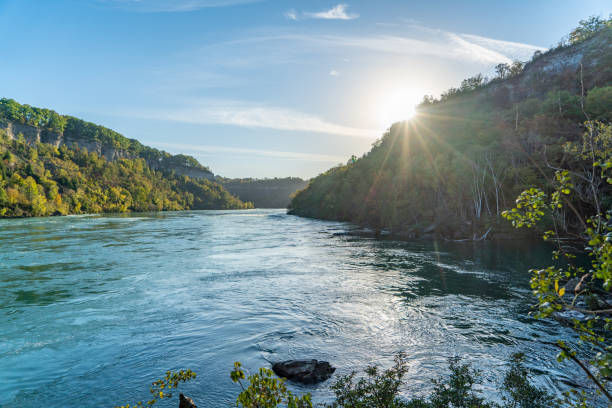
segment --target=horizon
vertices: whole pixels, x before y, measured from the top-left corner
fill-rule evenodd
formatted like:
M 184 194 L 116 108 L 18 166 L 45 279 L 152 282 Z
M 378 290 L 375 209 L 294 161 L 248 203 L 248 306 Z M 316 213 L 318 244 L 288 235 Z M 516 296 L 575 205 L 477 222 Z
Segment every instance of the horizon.
M 592 15 L 609 15 L 612 9 L 605 1 L 571 2 L 551 13 L 547 5 L 520 1 L 511 5 L 443 2 L 433 5 L 420 1 L 409 4 L 313 1 L 308 3 L 248 0 L 191 1 L 141 0 L 118 0 L 60 1 L 50 5 L 39 0 L 28 3 L 10 0 L 0 2 L 0 16 L 5 39 L 27 24 L 28 30 L 0 47 L 11 63 L 1 67 L 3 78 L 26 77 L 26 81 L 5 81 L 3 96 L 106 126 L 142 143 L 171 153 L 192 155 L 219 176 L 235 178 L 313 177 L 354 155 L 362 156 L 393 122 L 406 119 L 425 95 L 437 95 L 469 76 L 479 73 L 491 76 L 496 63 L 528 60 L 535 51 L 552 47 L 582 19 Z

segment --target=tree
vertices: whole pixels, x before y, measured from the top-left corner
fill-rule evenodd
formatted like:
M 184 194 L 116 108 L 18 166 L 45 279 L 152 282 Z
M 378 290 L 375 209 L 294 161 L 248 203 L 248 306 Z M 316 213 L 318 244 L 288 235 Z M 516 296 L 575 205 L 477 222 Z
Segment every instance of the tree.
M 246 408 L 275 408 L 280 405 L 289 408 L 312 408 L 312 403 L 310 394 L 305 394 L 299 397 L 295 396 L 286 386 L 285 381 L 275 376 L 271 369 L 260 368 L 257 373 L 248 376 L 248 387 L 241 382 L 247 378 L 240 362 L 234 362 L 234 369 L 231 373 L 230 377 L 234 383 L 238 383 L 242 389 L 236 400 L 236 406 Z
M 518 61 L 514 61 L 510 67 L 509 74 L 510 78 L 518 75 L 523 72 L 524 65 L 522 62 Z
M 588 92 L 585 103 L 585 108 L 592 120 L 612 122 L 612 86 L 608 86 L 606 87 L 601 87 L 592 89 Z
M 592 37 L 595 33 L 604 28 L 612 26 L 612 16 L 608 19 L 604 19 L 598 16 L 592 16 L 584 20 L 579 20 L 579 26 L 570 32 L 569 37 L 569 43 L 574 44 L 579 43 L 588 39 Z
M 531 286 L 538 301 L 536 317 L 541 318 L 554 317 L 565 310 L 578 313 L 571 318 L 573 328 L 579 335 L 581 340 L 591 346 L 595 353 L 588 363 L 581 362 L 574 347 L 559 339 L 555 344 L 560 350 L 558 360 L 570 359 L 574 361 L 597 387 L 598 394 L 603 394 L 612 404 L 612 394 L 608 386 L 612 373 L 612 318 L 611 297 L 612 282 L 612 205 L 603 205 L 604 193 L 612 182 L 612 125 L 595 122 L 587 122 L 582 144 L 570 143 L 566 144 L 566 152 L 583 164 L 582 171 L 562 169 L 555 169 L 552 191 L 548 194 L 540 188 L 531 188 L 522 192 L 516 201 L 516 207 L 502 214 L 516 227 L 533 227 L 548 214 L 555 220 L 558 213 L 568 207 L 582 228 L 578 237 L 584 242 L 584 252 L 590 256 L 592 265 L 588 268 L 572 264 L 576 255 L 567 249 L 556 223 L 554 230 L 547 231 L 542 238 L 556 242 L 557 248 L 552 255 L 557 264 L 543 269 L 532 270 Z M 576 406 L 586 406 L 588 395 L 572 389 L 565 397 L 576 402 Z M 577 194 L 586 205 L 578 206 L 569 197 Z M 559 259 L 566 259 L 565 263 L 559 264 Z
M 195 379 L 197 375 L 191 370 L 181 370 L 178 372 L 167 371 L 164 378 L 154 381 L 150 389 L 151 399 L 145 403 L 140 401 L 132 405 L 128 404 L 115 407 L 116 408 L 134 408 L 151 407 L 159 400 L 171 398 L 173 396 L 172 389 L 176 389 L 182 383 Z
M 478 75 L 463 80 L 460 87 L 459 91 L 463 92 L 472 91 L 477 89 L 481 87 L 486 83 L 486 79 L 483 75 L 479 73 Z
M 495 70 L 497 75 L 497 78 L 502 79 L 503 79 L 507 78 L 510 72 L 510 65 L 506 63 L 501 63 L 495 66 Z

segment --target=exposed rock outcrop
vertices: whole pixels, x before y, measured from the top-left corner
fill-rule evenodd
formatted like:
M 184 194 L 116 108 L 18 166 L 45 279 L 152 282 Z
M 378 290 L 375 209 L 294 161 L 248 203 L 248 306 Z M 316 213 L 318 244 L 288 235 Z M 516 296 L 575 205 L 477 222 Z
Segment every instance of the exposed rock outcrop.
M 293 381 L 306 384 L 312 384 L 321 382 L 329 379 L 335 370 L 335 368 L 331 366 L 329 362 L 312 359 L 313 360 L 289 360 L 287 361 L 274 363 L 272 367 L 273 371 L 280 377 Z
M 186 397 L 181 393 L 179 396 L 179 408 L 197 408 L 197 407 L 192 399 L 188 397 Z
M 607 29 L 581 43 L 554 49 L 544 53 L 526 64 L 522 73 L 513 78 L 509 78 L 502 81 L 494 81 L 485 88 L 484 92 L 498 101 L 505 100 L 508 105 L 531 97 L 543 97 L 546 93 L 555 88 L 557 82 L 561 80 L 564 84 L 563 88 L 575 94 L 580 94 L 582 85 L 586 90 L 598 86 L 603 86 L 609 83 L 611 72 L 610 66 L 612 62 L 612 30 Z
M 216 178 L 213 173 L 198 163 L 193 157 L 182 155 L 171 155 L 157 151 L 156 155 L 141 156 L 124 149 L 118 148 L 111 144 L 88 138 L 72 135 L 68 135 L 37 127 L 23 124 L 0 120 L 0 130 L 3 130 L 10 139 L 14 139 L 22 134 L 28 144 L 45 143 L 53 145 L 58 148 L 63 145 L 72 148 L 76 146 L 82 149 L 86 149 L 90 152 L 94 152 L 110 161 L 114 161 L 119 159 L 140 157 L 144 158 L 150 168 L 158 171 L 171 172 L 193 178 L 207 179 L 212 181 Z

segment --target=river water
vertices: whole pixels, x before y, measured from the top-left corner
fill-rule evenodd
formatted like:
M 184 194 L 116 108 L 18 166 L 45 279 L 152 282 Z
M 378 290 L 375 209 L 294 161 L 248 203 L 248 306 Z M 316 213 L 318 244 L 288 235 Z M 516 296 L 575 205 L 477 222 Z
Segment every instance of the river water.
M 287 216 L 283 210 L 251 210 L 243 211 L 203 211 L 106 216 L 78 216 L 26 219 L 0 220 L 0 407 L 108 407 L 147 398 L 149 384 L 170 369 L 192 368 L 199 376 L 181 389 L 203 407 L 232 407 L 239 390 L 228 377 L 235 360 L 252 371 L 273 361 L 295 358 L 316 358 L 330 361 L 341 375 L 374 363 L 388 366 L 397 352 L 406 351 L 410 368 L 405 393 L 424 396 L 431 388 L 430 379 L 447 374 L 447 358 L 456 354 L 484 372 L 484 392 L 491 395 L 512 352 L 525 352 L 538 384 L 554 389 L 574 379 L 576 370 L 569 362 L 562 366 L 553 361 L 556 350 L 542 343 L 560 337 L 571 338 L 567 330 L 526 316 L 533 301 L 529 290 L 527 269 L 549 263 L 547 248 L 531 243 L 480 243 L 404 242 L 357 237 L 348 233 L 354 228 L 348 224 Z M 327 401 L 331 395 L 329 383 L 292 389 L 311 392 L 315 401 Z

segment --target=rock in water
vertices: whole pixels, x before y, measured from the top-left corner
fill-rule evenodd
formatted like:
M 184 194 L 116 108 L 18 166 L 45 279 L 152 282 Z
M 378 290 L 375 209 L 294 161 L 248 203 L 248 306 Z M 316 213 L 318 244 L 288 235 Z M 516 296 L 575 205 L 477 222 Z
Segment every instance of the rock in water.
M 312 359 L 313 360 L 290 360 L 282 362 L 278 362 L 273 364 L 272 368 L 276 375 L 289 380 L 306 384 L 312 384 L 324 381 L 330 378 L 335 370 L 335 368 L 331 366 L 329 362 Z
M 179 404 L 179 408 L 197 408 L 197 407 L 191 398 L 187 397 L 186 397 L 181 393 L 179 396 L 179 400 L 180 400 Z

